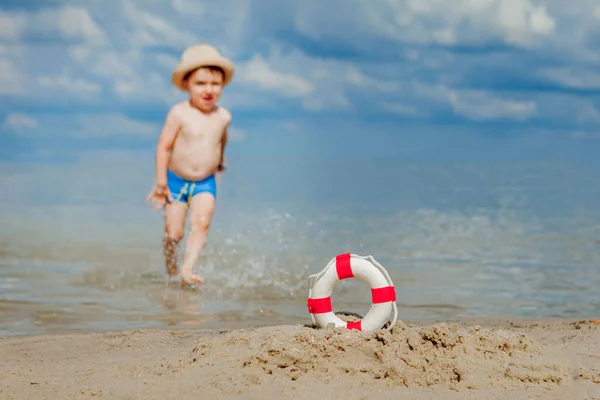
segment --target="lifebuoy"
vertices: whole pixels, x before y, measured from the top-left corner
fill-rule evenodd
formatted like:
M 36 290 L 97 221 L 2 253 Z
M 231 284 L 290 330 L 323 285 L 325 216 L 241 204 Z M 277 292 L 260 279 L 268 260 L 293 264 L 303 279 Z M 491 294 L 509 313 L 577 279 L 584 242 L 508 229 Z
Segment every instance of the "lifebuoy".
M 347 253 L 338 255 L 330 261 L 320 273 L 309 276 L 308 310 L 314 323 L 322 328 L 332 323 L 337 327 L 367 331 L 372 331 L 381 329 L 393 314 L 388 330 L 396 323 L 397 315 L 396 295 L 394 286 L 388 273 L 372 256 L 363 256 Z M 351 322 L 346 322 L 339 318 L 333 311 L 331 300 L 331 294 L 337 282 L 349 278 L 358 278 L 370 285 L 372 294 L 372 305 L 369 311 L 362 320 Z

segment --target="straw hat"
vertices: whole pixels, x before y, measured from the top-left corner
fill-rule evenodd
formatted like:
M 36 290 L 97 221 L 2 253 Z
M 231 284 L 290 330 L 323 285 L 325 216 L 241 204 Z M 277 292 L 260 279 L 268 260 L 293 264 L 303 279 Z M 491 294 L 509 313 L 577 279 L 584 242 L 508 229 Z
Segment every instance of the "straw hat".
M 172 74 L 172 83 L 181 90 L 186 90 L 183 81 L 184 77 L 191 71 L 204 66 L 213 66 L 220 67 L 224 72 L 224 77 L 223 86 L 226 86 L 232 79 L 234 72 L 234 66 L 232 62 L 224 57 L 213 47 L 207 44 L 201 44 L 188 47 L 182 54 L 181 59 Z

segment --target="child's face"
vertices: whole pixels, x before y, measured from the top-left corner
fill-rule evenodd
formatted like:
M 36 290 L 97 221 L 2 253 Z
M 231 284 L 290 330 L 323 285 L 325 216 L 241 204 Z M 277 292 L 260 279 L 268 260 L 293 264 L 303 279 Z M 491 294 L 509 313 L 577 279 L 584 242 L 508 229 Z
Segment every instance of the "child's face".
M 208 112 L 214 107 L 220 96 L 223 84 L 223 74 L 219 71 L 211 70 L 207 68 L 199 68 L 190 75 L 187 82 L 188 91 L 193 102 L 197 107 Z

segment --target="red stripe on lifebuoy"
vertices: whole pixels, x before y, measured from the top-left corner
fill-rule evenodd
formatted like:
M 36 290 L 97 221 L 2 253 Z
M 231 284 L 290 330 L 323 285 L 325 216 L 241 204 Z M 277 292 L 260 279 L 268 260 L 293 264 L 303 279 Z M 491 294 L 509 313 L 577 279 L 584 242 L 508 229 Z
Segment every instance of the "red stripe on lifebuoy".
M 347 322 L 346 327 L 349 330 L 353 330 L 351 329 L 362 331 L 362 327 L 361 320 L 357 321 L 351 322 Z
M 308 298 L 308 310 L 310 314 L 321 314 L 331 312 L 332 308 L 331 297 L 324 298 Z
M 341 254 L 336 257 L 336 269 L 339 281 L 348 278 L 353 278 L 354 276 L 352 270 L 350 260 L 352 256 L 349 253 L 345 254 Z
M 372 293 L 372 302 L 375 304 L 390 302 L 392 301 L 396 301 L 396 294 L 394 286 L 386 286 L 388 287 L 376 288 L 371 289 Z

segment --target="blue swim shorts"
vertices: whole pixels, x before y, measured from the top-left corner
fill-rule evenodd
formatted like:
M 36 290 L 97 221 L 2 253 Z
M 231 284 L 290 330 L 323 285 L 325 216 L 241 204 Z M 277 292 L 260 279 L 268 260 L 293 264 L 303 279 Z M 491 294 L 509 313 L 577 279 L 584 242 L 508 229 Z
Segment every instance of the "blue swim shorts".
M 167 170 L 167 184 L 174 201 L 189 202 L 194 195 L 204 192 L 211 193 L 216 199 L 216 180 L 214 174 L 203 180 L 199 181 L 189 181 L 177 175 L 170 170 Z

